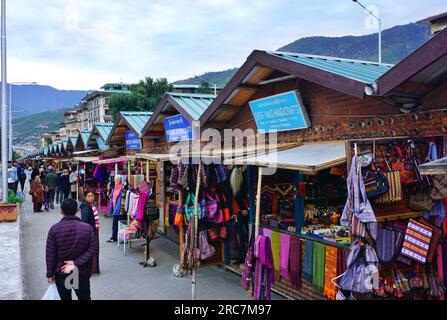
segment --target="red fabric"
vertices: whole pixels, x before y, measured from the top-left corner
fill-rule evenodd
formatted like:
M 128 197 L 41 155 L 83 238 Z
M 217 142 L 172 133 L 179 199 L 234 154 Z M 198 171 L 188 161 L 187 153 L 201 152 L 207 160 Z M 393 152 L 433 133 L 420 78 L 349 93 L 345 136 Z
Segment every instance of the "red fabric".
M 113 194 L 113 207 L 115 207 L 117 202 L 117 200 L 121 192 L 122 186 L 122 184 L 117 184 L 114 189 Z

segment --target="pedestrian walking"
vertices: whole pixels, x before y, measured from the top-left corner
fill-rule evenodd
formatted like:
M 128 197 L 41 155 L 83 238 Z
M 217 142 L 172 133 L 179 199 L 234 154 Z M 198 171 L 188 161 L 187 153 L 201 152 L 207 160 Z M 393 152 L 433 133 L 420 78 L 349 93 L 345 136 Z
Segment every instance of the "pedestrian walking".
M 26 179 L 27 181 L 27 176 L 25 166 L 22 164 L 21 163 L 18 167 L 18 178 L 21 188 L 21 192 L 24 193 L 25 185 Z
M 70 173 L 70 187 L 71 197 L 76 200 L 77 200 L 77 192 L 78 178 L 78 174 L 76 170 L 76 169 Z
M 48 192 L 49 198 L 49 205 L 50 209 L 54 209 L 54 203 L 56 191 L 56 189 L 59 185 L 59 179 L 57 175 L 54 171 L 53 167 L 49 166 L 49 172 L 46 176 L 45 183 L 46 188 Z
M 115 184 L 114 188 L 111 190 L 110 197 L 110 213 L 113 217 L 112 230 L 112 237 L 106 242 L 112 243 L 118 241 L 117 237 L 118 235 L 118 225 L 120 218 L 124 213 L 124 208 L 126 191 L 122 181 L 122 176 L 116 175 L 114 180 Z
M 95 196 L 93 191 L 85 191 L 84 194 L 84 199 L 80 205 L 81 213 L 81 221 L 89 224 L 94 228 L 97 241 L 98 248 L 98 252 L 92 259 L 92 275 L 99 275 L 100 271 L 99 266 L 99 217 L 98 212 L 94 204 Z
M 12 190 L 15 194 L 17 191 L 17 184 L 18 178 L 17 167 L 14 166 L 12 162 L 8 162 L 8 189 Z
M 63 199 L 63 193 L 61 189 L 60 179 L 62 174 L 62 170 L 59 170 L 56 174 L 58 177 L 58 186 L 56 187 L 55 196 L 55 200 L 56 204 L 58 204 L 62 203 Z
M 61 205 L 61 213 L 63 217 L 60 221 L 51 227 L 48 233 L 46 245 L 46 251 L 47 279 L 50 284 L 56 284 L 61 300 L 72 300 L 72 290 L 74 290 L 79 300 L 91 300 L 90 279 L 92 271 L 92 258 L 98 253 L 98 246 L 94 230 L 90 225 L 83 222 L 76 215 L 78 208 L 77 202 L 73 199 L 68 198 L 63 201 Z M 72 288 L 69 283 L 65 284 L 67 277 L 71 275 L 74 276 L 78 275 L 77 288 Z M 73 273 L 76 269 L 77 273 Z
M 33 169 L 32 167 L 28 167 L 28 169 L 26 171 L 26 179 L 28 180 L 30 189 L 31 189 L 31 186 L 34 178 L 33 175 Z
M 33 207 L 33 211 L 36 212 L 42 212 L 41 208 L 44 201 L 44 192 L 42 184 L 39 176 L 36 176 L 31 186 L 30 190 L 30 194 L 32 197 Z
M 71 186 L 70 185 L 70 179 L 69 174 L 67 169 L 63 169 L 62 174 L 61 174 L 59 183 L 60 189 L 63 195 L 63 199 L 64 199 L 68 198 L 70 191 Z

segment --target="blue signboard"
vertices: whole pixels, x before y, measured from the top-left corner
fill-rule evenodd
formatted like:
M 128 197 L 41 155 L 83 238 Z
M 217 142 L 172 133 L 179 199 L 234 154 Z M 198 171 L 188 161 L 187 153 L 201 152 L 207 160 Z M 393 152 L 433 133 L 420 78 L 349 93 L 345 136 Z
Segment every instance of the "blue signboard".
M 172 116 L 164 119 L 164 125 L 166 134 L 166 138 L 168 142 L 188 141 L 193 139 L 192 127 L 190 122 L 182 115 L 178 114 L 179 115 Z
M 306 110 L 303 106 L 298 92 L 293 91 L 283 93 L 256 100 L 250 101 L 249 104 L 258 128 L 261 133 L 265 133 L 271 131 L 284 131 L 309 128 L 310 122 Z
M 134 131 L 130 130 L 125 131 L 126 149 L 131 149 L 140 150 L 141 148 L 141 141 Z

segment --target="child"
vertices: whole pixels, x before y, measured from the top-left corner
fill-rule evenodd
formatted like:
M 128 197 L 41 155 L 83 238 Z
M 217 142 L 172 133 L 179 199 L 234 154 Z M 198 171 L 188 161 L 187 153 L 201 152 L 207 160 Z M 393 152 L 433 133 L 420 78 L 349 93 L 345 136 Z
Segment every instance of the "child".
M 45 187 L 44 194 L 44 207 L 45 211 L 49 211 L 50 203 L 50 195 L 48 187 Z

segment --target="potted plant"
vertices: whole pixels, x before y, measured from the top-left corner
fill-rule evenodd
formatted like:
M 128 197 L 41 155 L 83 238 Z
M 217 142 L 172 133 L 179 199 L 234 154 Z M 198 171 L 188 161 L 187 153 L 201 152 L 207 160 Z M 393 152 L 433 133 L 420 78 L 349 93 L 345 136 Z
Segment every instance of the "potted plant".
M 12 222 L 17 221 L 18 216 L 19 212 L 19 206 L 23 203 L 23 199 L 15 194 L 12 190 L 8 190 L 8 195 L 7 202 L 5 203 L 0 203 L 0 222 Z

